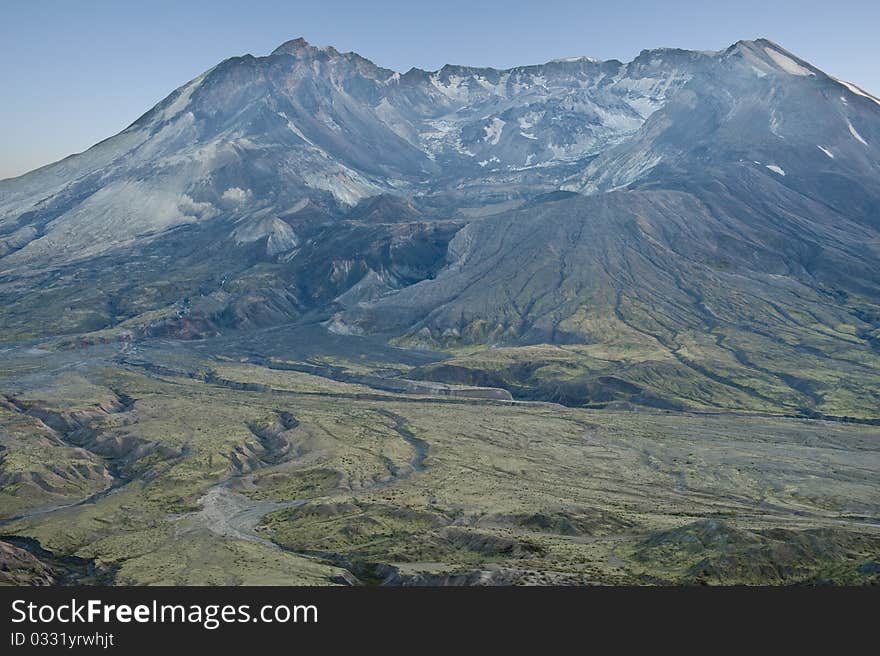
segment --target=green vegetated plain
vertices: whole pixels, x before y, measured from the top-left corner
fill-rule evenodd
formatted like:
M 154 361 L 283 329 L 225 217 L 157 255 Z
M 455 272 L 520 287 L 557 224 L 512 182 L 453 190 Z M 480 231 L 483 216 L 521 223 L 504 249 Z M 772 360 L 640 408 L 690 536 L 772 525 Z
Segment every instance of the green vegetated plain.
M 880 444 L 877 425 L 786 416 L 787 407 L 772 401 L 760 402 L 737 387 L 671 375 L 681 364 L 654 343 L 623 353 L 619 344 L 473 349 L 426 360 L 416 352 L 374 349 L 366 339 L 346 354 L 335 347 L 321 355 L 316 332 L 279 336 L 268 330 L 260 340 L 266 355 L 256 358 L 250 339 L 126 342 L 73 347 L 66 341 L 4 345 L 0 406 L 0 511 L 5 583 L 242 584 L 865 584 L 880 581 Z M 552 379 L 558 387 L 631 356 L 630 378 L 642 384 L 637 394 L 617 378 L 593 376 L 592 401 L 528 393 Z M 473 386 L 505 387 L 514 398 L 488 390 L 478 395 Z M 440 388 L 421 387 L 422 379 L 446 381 Z M 469 384 L 470 396 L 458 396 L 456 384 Z M 304 345 L 273 351 L 272 342 Z M 747 388 L 761 389 L 757 378 Z

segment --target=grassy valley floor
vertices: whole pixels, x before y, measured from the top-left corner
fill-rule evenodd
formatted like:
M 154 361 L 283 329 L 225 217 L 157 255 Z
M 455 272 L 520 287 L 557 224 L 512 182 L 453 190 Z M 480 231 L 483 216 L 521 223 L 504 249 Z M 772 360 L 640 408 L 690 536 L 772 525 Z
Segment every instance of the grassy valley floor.
M 0 383 L 0 530 L 5 583 L 220 584 L 712 584 L 877 583 L 880 577 L 880 427 L 869 425 L 718 411 L 701 413 L 650 409 L 588 409 L 513 400 L 495 390 L 411 387 L 373 384 L 373 374 L 388 368 L 382 357 L 349 356 L 331 368 L 320 357 L 286 364 L 271 358 L 261 366 L 229 349 L 218 355 L 209 342 L 112 345 L 57 351 L 50 345 L 9 345 Z

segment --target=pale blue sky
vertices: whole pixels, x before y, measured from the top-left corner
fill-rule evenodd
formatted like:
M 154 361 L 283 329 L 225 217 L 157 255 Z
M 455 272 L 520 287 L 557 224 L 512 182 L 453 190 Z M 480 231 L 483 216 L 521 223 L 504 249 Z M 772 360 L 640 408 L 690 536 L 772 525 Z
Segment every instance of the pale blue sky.
M 132 2 L 124 0 L 0 0 L 0 178 L 16 175 L 81 150 L 121 130 L 175 88 L 228 56 L 243 54 L 265 55 L 286 39 L 302 36 L 312 43 L 356 51 L 383 66 L 404 72 L 413 66 L 433 70 L 447 63 L 507 67 L 578 55 L 631 60 L 641 49 L 665 46 L 715 51 L 741 39 L 768 37 L 826 71 L 880 95 L 880 2 L 876 0 L 797 1 L 775 0 L 736 0 L 732 2 L 673 0 L 652 3 L 645 0 L 543 0 L 539 2 L 435 0 L 431 2 L 348 0 L 209 2 L 204 0 Z

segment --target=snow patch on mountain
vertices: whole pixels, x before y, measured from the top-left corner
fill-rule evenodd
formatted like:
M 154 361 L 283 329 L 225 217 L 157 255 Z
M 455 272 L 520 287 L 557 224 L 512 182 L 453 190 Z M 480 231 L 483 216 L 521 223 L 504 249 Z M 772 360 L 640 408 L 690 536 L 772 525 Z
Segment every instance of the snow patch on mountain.
M 848 82 L 836 78 L 832 78 L 845 87 L 854 94 L 868 99 L 880 106 L 880 99 L 877 98 L 858 87 Z M 840 99 L 846 103 L 845 97 Z
M 553 59 L 550 63 L 579 63 L 583 62 L 588 63 L 598 63 L 601 61 L 593 57 L 585 56 L 578 56 L 576 57 L 568 57 Z
M 827 148 L 820 145 L 817 145 L 817 149 L 818 148 L 827 156 L 831 159 L 835 158 L 834 154 Z
M 771 59 L 784 71 L 792 75 L 801 76 L 810 76 L 815 74 L 812 71 L 799 64 L 789 57 L 774 49 L 765 46 L 764 50 Z
M 456 101 L 467 101 L 470 92 L 464 84 L 465 78 L 454 74 L 449 76 L 446 81 L 442 80 L 438 72 L 429 78 L 433 86 L 445 96 L 450 99 Z
M 861 143 L 866 146 L 868 145 L 867 141 L 861 136 L 849 120 L 846 121 L 849 132 L 850 132 L 853 137 Z
M 506 121 L 496 117 L 491 120 L 491 123 L 484 128 L 485 132 L 484 141 L 486 141 L 493 145 L 497 145 L 501 137 Z
M 246 190 L 238 187 L 230 187 L 225 190 L 221 196 L 222 200 L 232 203 L 237 204 L 243 203 L 251 199 L 252 193 L 250 189 Z
M 189 105 L 192 95 L 199 87 L 213 68 L 188 83 L 175 92 L 177 94 L 173 101 L 166 107 L 162 111 L 159 116 L 159 120 L 164 121 L 170 120 L 185 110 Z

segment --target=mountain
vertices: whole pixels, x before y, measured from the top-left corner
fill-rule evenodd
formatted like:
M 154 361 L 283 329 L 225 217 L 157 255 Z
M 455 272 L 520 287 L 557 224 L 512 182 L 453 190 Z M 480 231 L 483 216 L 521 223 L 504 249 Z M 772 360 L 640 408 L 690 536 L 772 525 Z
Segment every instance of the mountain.
M 720 52 L 647 50 L 628 63 L 579 57 L 507 70 L 446 66 L 438 71 L 390 72 L 361 57 L 296 39 L 265 57 L 232 57 L 178 89 L 122 132 L 83 152 L 0 185 L 0 580 L 13 584 L 400 585 L 878 584 L 880 548 L 880 99 L 822 72 L 769 40 L 742 41 Z
M 175 226 L 221 219 L 236 221 L 262 213 L 284 213 L 307 198 L 338 213 L 364 199 L 383 193 L 449 193 L 462 196 L 461 186 L 476 187 L 477 202 L 486 203 L 484 186 L 492 184 L 500 195 L 523 194 L 529 186 L 555 187 L 573 164 L 636 131 L 647 116 L 687 79 L 702 57 L 685 53 L 646 53 L 629 65 L 581 59 L 503 71 L 449 66 L 433 73 L 414 69 L 403 75 L 381 68 L 355 54 L 314 47 L 299 39 L 283 44 L 268 57 L 245 56 L 228 59 L 174 92 L 123 132 L 84 153 L 1 185 L 0 218 L 8 260 L 4 270 L 20 262 L 81 259 Z M 669 60 L 669 66 L 651 65 L 647 60 L 655 55 Z M 91 237 L 100 229 L 101 239 L 96 243 Z
M 712 407 L 875 417 L 880 328 L 880 100 L 849 83 L 836 80 L 768 40 L 742 41 L 721 52 L 646 50 L 630 63 L 574 58 L 505 70 L 446 65 L 438 71 L 391 72 L 362 57 L 295 39 L 266 56 L 229 58 L 181 87 L 122 132 L 86 151 L 0 185 L 0 325 L 7 341 L 65 334 L 85 343 L 166 336 L 192 338 L 318 319 L 331 334 L 381 336 L 395 344 L 449 352 L 456 356 L 415 373 L 440 382 L 491 383 L 525 396 L 581 404 L 622 400 L 679 408 Z

